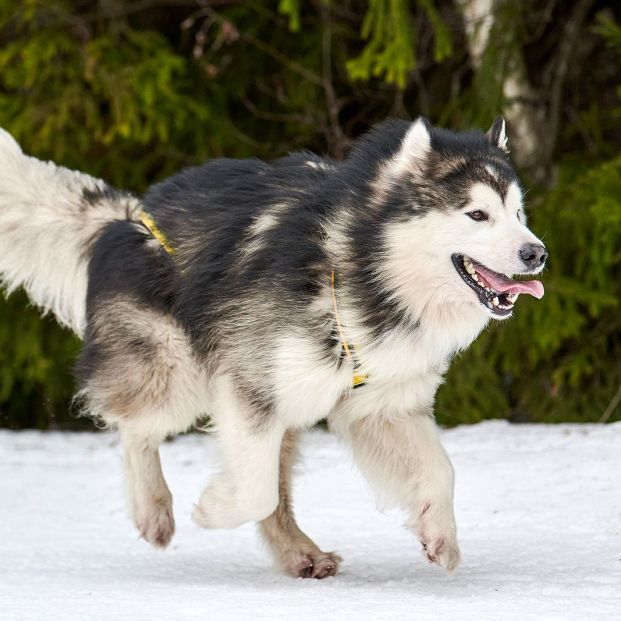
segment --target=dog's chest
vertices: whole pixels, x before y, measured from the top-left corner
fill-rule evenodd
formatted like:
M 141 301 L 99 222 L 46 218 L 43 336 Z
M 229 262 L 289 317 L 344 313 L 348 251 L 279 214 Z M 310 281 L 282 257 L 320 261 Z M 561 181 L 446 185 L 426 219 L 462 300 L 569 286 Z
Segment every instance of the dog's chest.
M 447 369 L 451 359 L 455 353 L 467 347 L 476 337 L 486 323 L 485 317 L 463 315 L 442 317 L 436 315 L 422 321 L 412 330 L 396 329 L 371 345 L 360 345 L 359 350 L 361 363 L 370 381 L 376 384 L 397 381 L 407 381 L 433 374 L 443 374 Z
M 365 375 L 365 383 L 351 391 L 347 398 L 360 405 L 365 404 L 369 407 L 376 407 L 385 411 L 399 411 L 415 408 L 428 409 L 433 402 L 435 394 L 454 354 L 469 345 L 486 323 L 478 317 L 458 316 L 457 321 L 452 317 L 446 322 L 440 317 L 434 317 L 434 321 L 419 324 L 415 330 L 396 330 L 371 347 L 359 346 L 360 373 Z
M 336 406 L 345 402 L 359 404 L 361 413 L 371 410 L 398 411 L 420 407 L 428 408 L 455 352 L 467 346 L 476 336 L 486 322 L 456 321 L 450 316 L 448 321 L 436 316 L 433 321 L 422 322 L 413 330 L 394 330 L 373 343 L 360 330 L 353 341 L 360 368 L 355 370 L 352 360 L 344 356 L 337 363 L 333 357 L 327 357 L 314 336 L 305 331 L 283 335 L 279 341 L 271 365 L 271 380 L 280 415 L 291 425 L 307 426 L 328 415 Z M 355 374 L 363 374 L 366 382 L 354 388 Z

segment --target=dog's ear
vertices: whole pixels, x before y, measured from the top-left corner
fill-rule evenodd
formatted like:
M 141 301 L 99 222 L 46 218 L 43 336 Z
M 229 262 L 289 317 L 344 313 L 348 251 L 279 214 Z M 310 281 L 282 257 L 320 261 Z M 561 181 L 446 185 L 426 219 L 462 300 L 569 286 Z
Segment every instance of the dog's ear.
M 399 149 L 393 157 L 391 169 L 398 174 L 420 170 L 420 164 L 428 154 L 431 149 L 431 136 L 430 132 L 431 126 L 428 120 L 423 117 L 418 117 L 409 127 L 402 141 Z
M 504 117 L 500 116 L 496 118 L 491 127 L 486 134 L 489 142 L 491 145 L 499 148 L 507 153 L 509 152 L 508 145 L 508 141 L 506 133 L 506 125 Z

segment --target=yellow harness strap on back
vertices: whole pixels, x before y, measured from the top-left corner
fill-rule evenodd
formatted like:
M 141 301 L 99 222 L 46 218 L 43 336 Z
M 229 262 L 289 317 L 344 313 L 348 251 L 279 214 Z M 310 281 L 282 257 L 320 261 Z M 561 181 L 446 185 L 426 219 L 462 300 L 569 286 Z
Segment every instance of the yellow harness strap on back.
M 345 337 L 338 308 L 337 299 L 335 279 L 335 270 L 331 271 L 331 286 L 335 319 L 341 343 L 341 355 L 347 358 L 352 362 L 353 370 L 352 385 L 354 389 L 363 386 L 366 382 L 368 378 L 368 374 L 364 372 L 354 343 L 348 342 Z
M 173 254 L 174 250 L 165 235 L 157 226 L 153 217 L 146 212 L 142 211 L 139 216 L 141 222 L 157 240 L 168 254 Z

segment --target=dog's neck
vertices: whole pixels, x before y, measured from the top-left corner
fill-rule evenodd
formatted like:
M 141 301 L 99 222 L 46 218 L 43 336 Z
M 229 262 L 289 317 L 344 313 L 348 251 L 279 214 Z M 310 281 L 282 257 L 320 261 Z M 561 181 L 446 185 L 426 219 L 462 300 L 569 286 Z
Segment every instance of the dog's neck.
M 380 310 L 372 318 L 368 317 L 368 308 L 360 304 L 361 297 L 355 288 L 357 280 L 346 270 L 341 270 L 340 277 L 336 282 L 338 289 L 338 323 L 342 337 L 355 345 L 361 367 L 373 383 L 379 376 L 395 379 L 430 373 L 443 374 L 453 356 L 460 351 L 468 347 L 486 325 L 489 319 L 476 305 L 466 302 L 437 304 L 431 296 L 420 312 L 416 315 L 406 309 L 400 312 L 390 307 Z M 390 318 L 386 325 L 381 323 L 382 313 Z

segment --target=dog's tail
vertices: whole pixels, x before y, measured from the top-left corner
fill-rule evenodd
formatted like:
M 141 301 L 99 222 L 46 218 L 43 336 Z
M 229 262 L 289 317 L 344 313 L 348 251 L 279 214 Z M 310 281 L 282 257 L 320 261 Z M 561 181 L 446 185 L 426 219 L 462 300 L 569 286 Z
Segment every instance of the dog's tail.
M 0 281 L 9 292 L 23 285 L 33 302 L 45 312 L 53 312 L 60 323 L 82 336 L 85 325 L 85 308 L 90 250 L 105 225 L 115 220 L 138 219 L 140 204 L 138 199 L 128 194 L 114 190 L 98 179 L 25 155 L 15 140 L 5 131 L 0 128 Z

